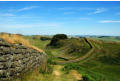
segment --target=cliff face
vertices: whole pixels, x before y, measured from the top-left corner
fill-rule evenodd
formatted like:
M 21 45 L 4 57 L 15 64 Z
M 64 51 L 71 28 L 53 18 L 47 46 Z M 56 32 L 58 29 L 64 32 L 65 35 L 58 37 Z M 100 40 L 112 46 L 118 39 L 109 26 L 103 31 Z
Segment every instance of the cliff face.
M 46 55 L 44 53 L 40 52 L 37 51 L 31 48 L 28 48 L 22 45 L 18 44 L 10 44 L 6 42 L 2 39 L 0 37 L 0 81 L 4 80 L 8 80 L 15 76 L 17 76 L 24 72 L 28 71 L 29 70 L 33 69 L 38 66 L 43 67 L 45 67 L 46 61 Z

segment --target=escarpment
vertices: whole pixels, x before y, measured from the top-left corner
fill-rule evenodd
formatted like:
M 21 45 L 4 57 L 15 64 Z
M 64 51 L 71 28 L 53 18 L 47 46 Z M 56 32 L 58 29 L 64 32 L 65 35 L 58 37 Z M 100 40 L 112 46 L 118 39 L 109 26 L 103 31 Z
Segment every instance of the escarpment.
M 36 68 L 38 66 L 43 67 L 41 66 L 45 67 L 46 61 L 46 54 L 42 52 L 37 51 L 31 48 L 29 48 L 21 44 L 11 44 L 6 42 L 2 39 L 0 37 L 0 81 L 5 81 L 3 80 L 7 81 L 12 79 L 13 77 L 18 76 L 23 73 L 32 69 Z

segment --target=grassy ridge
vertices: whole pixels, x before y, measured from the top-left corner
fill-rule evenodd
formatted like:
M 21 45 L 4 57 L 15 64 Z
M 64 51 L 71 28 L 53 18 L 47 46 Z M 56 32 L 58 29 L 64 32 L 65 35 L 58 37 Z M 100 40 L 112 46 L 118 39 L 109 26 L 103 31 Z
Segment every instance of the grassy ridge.
M 73 64 L 74 68 L 73 66 L 71 69 L 75 69 L 80 73 L 90 78 L 92 78 L 92 81 L 94 80 L 95 81 L 120 81 L 119 77 L 120 75 L 120 68 L 119 70 L 120 66 L 120 59 L 119 61 L 120 53 L 120 44 L 118 43 L 113 43 L 104 41 L 94 40 L 90 40 L 95 47 L 96 48 L 92 56 L 89 57 L 85 59 L 81 62 L 76 63 L 76 65 Z M 51 41 L 42 41 L 38 39 L 33 40 L 32 37 L 25 37 L 30 40 L 32 44 L 42 49 L 43 49 L 49 54 L 48 57 L 50 57 L 49 60 L 53 59 L 52 63 L 55 63 L 53 62 L 61 60 L 65 61 L 63 59 L 59 59 L 56 57 L 64 57 L 70 59 L 74 59 L 81 56 L 81 53 L 75 52 L 75 51 L 71 53 L 67 52 L 70 50 L 74 48 L 75 49 L 79 48 L 81 46 L 89 48 L 89 47 L 84 41 L 84 40 L 78 42 L 78 40 L 74 39 L 74 40 L 69 39 L 68 41 L 68 39 L 64 41 L 60 41 L 61 44 L 63 44 L 63 46 L 59 48 L 53 48 L 45 49 L 45 46 Z M 65 65 L 65 67 L 70 67 L 67 65 Z M 82 54 L 84 55 L 83 52 Z M 66 71 L 68 70 L 67 68 Z
M 66 59 L 70 60 L 75 59 L 79 57 L 84 56 L 84 54 L 85 54 L 91 49 L 88 43 L 85 43 L 87 42 L 83 39 L 79 39 L 75 38 L 73 39 L 69 39 L 61 40 L 58 42 L 60 46 L 59 48 L 48 47 L 50 48 L 46 50 L 50 50 L 52 53 L 52 55 L 53 53 L 55 57 L 59 57 L 56 59 L 61 61 L 62 59 Z
M 93 40 L 92 39 L 90 40 L 93 45 L 95 46 L 95 50 L 93 54 L 93 56 L 89 57 L 86 59 L 84 59 L 84 62 L 80 62 L 76 63 L 79 64 L 80 68 L 79 66 L 78 68 L 76 64 L 75 66 L 73 62 L 73 66 L 75 67 L 73 67 L 69 70 L 73 69 L 77 70 L 81 73 L 83 74 L 87 74 L 87 75 L 92 77 L 95 81 L 118 81 L 120 80 L 119 78 L 120 74 L 119 71 L 120 73 L 119 67 L 120 69 L 120 57 L 119 59 L 120 53 L 120 45 L 119 43 L 107 42 L 106 41 L 104 42 L 105 41 Z M 71 64 L 70 67 L 72 66 Z M 74 56 L 73 57 L 74 59 Z

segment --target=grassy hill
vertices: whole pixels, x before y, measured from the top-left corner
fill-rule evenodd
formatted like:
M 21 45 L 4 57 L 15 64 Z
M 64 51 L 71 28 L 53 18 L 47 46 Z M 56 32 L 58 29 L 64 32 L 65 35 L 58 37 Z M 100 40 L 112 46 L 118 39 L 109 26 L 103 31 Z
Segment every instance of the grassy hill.
M 84 39 L 79 39 L 75 38 L 73 39 L 69 39 L 61 40 L 57 43 L 61 46 L 59 48 L 55 48 L 50 46 L 46 48 L 48 49 L 47 50 L 51 51 L 54 56 L 59 58 L 56 58 L 60 60 L 65 59 L 70 59 L 68 60 L 73 59 L 83 56 L 84 56 L 85 52 L 86 54 L 89 49 L 90 51 L 90 45 L 89 47 L 88 43 L 86 43 Z
M 30 80 L 28 77 L 35 75 L 38 77 L 31 77 L 33 78 L 31 80 L 40 81 L 56 81 L 54 80 L 63 81 L 69 81 L 70 77 L 71 78 L 73 79 L 70 81 L 76 81 L 78 80 L 71 76 L 73 76 L 73 72 L 71 75 L 71 71 L 74 70 L 81 74 L 83 78 L 83 81 L 120 81 L 120 77 L 119 79 L 120 73 L 119 74 L 120 70 L 120 43 L 118 42 L 108 41 L 96 39 L 88 38 L 90 43 L 91 43 L 94 48 L 94 50 L 90 55 L 85 58 L 81 60 L 76 62 L 72 62 L 71 60 L 75 60 L 84 56 L 92 49 L 88 43 L 84 38 L 70 38 L 62 40 L 59 40 L 57 44 L 61 46 L 57 47 L 49 46 L 48 45 L 50 42 L 50 40 L 43 41 L 38 38 L 39 39 L 34 39 L 33 36 L 24 36 L 24 38 L 29 40 L 31 44 L 37 47 L 42 49 L 47 53 L 48 57 L 48 62 L 53 68 L 54 66 L 52 74 L 42 74 L 40 73 L 36 74 L 35 72 L 31 72 L 33 73 L 28 76 L 23 77 L 28 80 L 20 80 L 23 81 L 30 81 Z M 63 65 L 56 64 L 57 61 L 65 62 L 65 64 Z M 55 75 L 54 72 L 56 73 L 57 70 L 58 74 L 60 71 L 60 76 Z M 71 61 L 70 63 L 66 63 L 67 61 Z M 58 67 L 61 67 L 61 69 L 58 69 Z M 41 80 L 40 78 L 41 76 Z M 34 79 L 36 78 L 36 80 Z
M 108 80 L 106 81 L 118 81 L 120 80 L 119 78 L 120 74 L 119 71 L 120 73 L 119 67 L 120 69 L 120 43 L 118 42 L 109 41 L 89 39 L 92 44 L 93 45 L 95 49 L 93 53 L 90 56 L 79 62 L 77 62 L 77 65 L 79 65 L 80 70 L 78 69 L 79 72 L 83 74 L 87 74 L 91 77 L 96 81 L 100 81 L 100 80 L 104 81 Z M 73 60 L 78 58 L 78 57 L 82 57 L 82 55 L 84 56 L 90 49 L 89 45 L 87 44 L 83 38 L 79 38 L 81 39 L 72 39 L 60 40 L 59 43 L 62 44 L 61 47 L 57 48 L 51 48 L 51 50 L 54 49 L 61 51 L 61 54 L 59 51 L 59 58 L 60 56 L 62 57 L 56 60 L 57 61 L 68 61 Z M 76 65 L 74 66 L 74 62 L 73 64 L 74 67 L 70 70 L 74 69 L 78 70 L 75 68 L 77 67 Z M 78 51 L 80 50 L 85 50 L 83 51 Z M 67 67 L 67 64 L 66 66 L 65 64 L 65 67 Z M 72 65 L 70 66 L 68 66 L 69 67 L 73 66 Z M 57 55 L 58 54 L 54 55 L 57 56 Z M 52 53 L 54 53 L 53 51 Z M 79 56 L 77 57 L 75 56 Z M 60 60 L 61 59 L 63 60 Z
M 81 74 L 86 75 L 94 79 L 91 80 L 98 81 L 119 81 L 120 79 L 119 80 L 120 73 L 118 72 L 120 72 L 119 68 L 120 68 L 120 43 L 110 42 L 99 41 L 99 42 L 95 40 L 92 39 L 91 42 L 95 47 L 96 48 L 94 52 L 91 56 L 86 59 L 83 59 L 85 60 L 79 62 L 76 64 L 73 63 L 69 65 L 69 64 L 67 65 L 66 63 L 65 67 L 66 69 L 64 70 L 74 69 L 78 70 Z M 72 66 L 74 67 L 71 67 Z

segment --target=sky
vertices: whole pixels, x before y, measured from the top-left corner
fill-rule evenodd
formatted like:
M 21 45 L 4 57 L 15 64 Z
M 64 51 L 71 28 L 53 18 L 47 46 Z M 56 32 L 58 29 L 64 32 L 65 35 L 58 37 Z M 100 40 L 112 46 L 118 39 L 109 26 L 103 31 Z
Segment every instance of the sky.
M 17 33 L 27 35 L 50 35 L 63 33 L 69 35 L 105 35 L 116 36 L 120 36 L 120 1 L 0 1 L 0 32 Z

